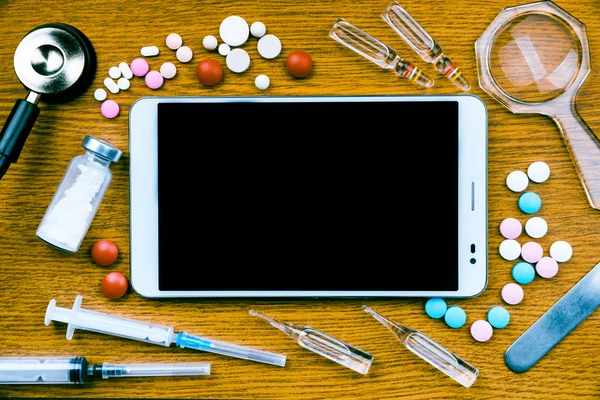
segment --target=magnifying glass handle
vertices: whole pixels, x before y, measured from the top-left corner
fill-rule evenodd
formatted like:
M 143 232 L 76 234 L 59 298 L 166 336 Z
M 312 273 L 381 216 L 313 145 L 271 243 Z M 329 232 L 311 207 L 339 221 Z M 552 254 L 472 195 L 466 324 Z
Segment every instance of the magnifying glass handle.
M 571 113 L 558 114 L 553 117 L 559 128 L 583 186 L 590 205 L 595 209 L 600 210 L 600 142 L 598 138 L 585 122 L 575 109 L 571 108 Z
M 18 99 L 0 133 L 0 179 L 4 175 L 11 163 L 17 161 L 26 140 L 39 114 L 40 110 L 36 103 L 39 101 L 40 94 L 31 91 L 26 100 Z

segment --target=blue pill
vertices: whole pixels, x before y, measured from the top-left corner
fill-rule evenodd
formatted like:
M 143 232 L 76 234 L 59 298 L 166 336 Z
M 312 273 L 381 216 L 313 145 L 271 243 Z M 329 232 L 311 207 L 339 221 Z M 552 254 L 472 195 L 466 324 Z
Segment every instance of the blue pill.
M 465 324 L 466 320 L 466 315 L 465 311 L 461 308 L 457 306 L 453 306 L 448 308 L 444 317 L 446 322 L 450 327 L 455 328 L 460 328 Z
M 425 310 L 428 316 L 432 318 L 437 319 L 442 318 L 446 314 L 447 308 L 447 304 L 443 299 L 439 298 L 431 298 L 426 302 L 425 306 Z
M 535 271 L 534 267 L 530 264 L 526 262 L 519 262 L 513 267 L 512 272 L 513 277 L 518 283 L 523 284 L 527 284 L 533 281 L 535 275 Z
M 490 309 L 487 314 L 488 322 L 495 328 L 503 328 L 507 326 L 510 320 L 510 315 L 508 311 L 503 307 L 499 306 L 495 306 Z
M 542 204 L 541 199 L 536 193 L 528 192 L 523 194 L 519 197 L 518 204 L 520 209 L 527 214 L 531 214 L 536 213 L 540 209 Z

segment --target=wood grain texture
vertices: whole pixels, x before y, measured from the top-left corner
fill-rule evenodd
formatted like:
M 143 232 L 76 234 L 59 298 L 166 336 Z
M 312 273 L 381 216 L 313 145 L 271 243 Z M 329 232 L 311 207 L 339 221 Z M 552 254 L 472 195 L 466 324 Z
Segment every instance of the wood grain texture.
M 558 130 L 550 118 L 534 115 L 514 115 L 478 88 L 474 42 L 503 7 L 527 3 L 507 0 L 403 1 L 403 5 L 440 43 L 474 85 L 471 93 L 481 97 L 489 109 L 489 285 L 483 294 L 473 299 L 448 301 L 465 309 L 468 318 L 465 327 L 454 330 L 424 315 L 422 299 L 368 301 L 372 307 L 392 318 L 422 330 L 480 369 L 480 375 L 472 389 L 463 388 L 402 348 L 390 333 L 360 310 L 361 300 L 250 301 L 246 300 L 149 300 L 132 293 L 119 300 L 108 300 L 100 291 L 100 279 L 111 269 L 129 275 L 128 109 L 135 100 L 146 95 L 270 95 L 453 94 L 458 90 L 439 76 L 433 89 L 423 91 L 355 55 L 328 37 L 329 27 L 341 16 L 397 49 L 404 57 L 431 71 L 379 17 L 389 2 L 385 0 L 247 1 L 142 0 L 131 2 L 111 0 L 67 1 L 0 0 L 0 91 L 0 120 L 5 121 L 15 101 L 26 95 L 12 68 L 14 50 L 25 33 L 38 25 L 54 21 L 70 23 L 86 33 L 97 50 L 99 68 L 94 83 L 84 95 L 66 105 L 41 104 L 42 111 L 19 160 L 0 182 L 0 355 L 85 355 L 93 362 L 212 362 L 210 377 L 167 379 L 128 379 L 98 382 L 79 387 L 0 386 L 0 397 L 272 399 L 570 399 L 592 399 L 600 396 L 599 314 L 592 315 L 529 372 L 518 375 L 507 370 L 502 357 L 509 345 L 600 260 L 600 213 L 589 206 Z M 527 220 L 517 207 L 517 195 L 505 188 L 506 175 L 540 159 L 551 165 L 552 179 L 533 188 L 545 202 L 539 214 L 549 222 L 549 234 L 539 241 L 547 249 L 554 240 L 567 240 L 573 245 L 574 255 L 553 280 L 537 279 L 526 287 L 524 302 L 510 308 L 512 322 L 486 343 L 475 343 L 467 328 L 476 319 L 484 319 L 489 308 L 501 304 L 500 289 L 510 280 L 511 263 L 500 258 L 497 251 L 501 238 L 497 226 L 510 215 Z M 125 157 L 113 167 L 114 179 L 79 253 L 66 255 L 43 244 L 34 234 L 69 160 L 82 151 L 80 145 L 85 134 L 100 136 L 125 151 Z M 72 341 L 66 341 L 64 324 L 44 326 L 43 319 L 48 300 L 55 298 L 60 306 L 69 307 L 78 293 L 84 296 L 84 308 L 170 325 L 188 332 L 289 355 L 285 369 L 195 351 L 161 347 L 78 331 Z M 245 46 L 254 62 L 248 72 L 238 75 L 226 71 L 223 83 L 210 89 L 198 83 L 194 70 L 197 61 L 210 55 L 200 44 L 206 34 L 218 35 L 219 24 L 226 16 L 235 14 L 265 23 L 269 32 L 281 38 L 284 54 L 270 61 L 259 58 L 253 39 Z M 113 120 L 103 119 L 93 95 L 112 65 L 135 58 L 144 45 L 159 45 L 162 54 L 149 62 L 155 70 L 165 61 L 177 62 L 179 74 L 159 91 L 151 91 L 137 78 L 129 91 L 113 96 L 121 105 L 121 115 Z M 287 321 L 313 325 L 376 356 L 368 376 L 360 375 L 300 348 L 293 340 L 246 313 L 252 307 Z M 557 3 L 587 24 L 593 66 L 600 57 L 599 1 L 595 0 L 565 0 Z M 593 68 L 578 97 L 578 109 L 591 128 L 600 133 L 600 75 Z M 306 80 L 295 80 L 284 69 L 285 56 L 294 49 L 304 49 L 314 56 L 314 71 Z M 94 242 L 102 238 L 114 239 L 121 251 L 118 261 L 111 268 L 96 267 L 88 254 Z M 164 43 L 167 33 L 178 32 L 195 52 L 194 62 L 180 65 Z M 262 72 L 270 76 L 272 84 L 268 92 L 258 93 L 252 80 Z M 436 226 L 428 210 L 418 210 L 419 216 Z M 365 279 L 395 279 L 396 272 Z M 399 127 L 415 126 L 415 121 L 397 121 Z M 198 123 L 205 129 L 218 121 L 203 120 Z M 282 277 L 292 279 L 293 271 L 281 270 Z M 433 234 L 420 240 L 445 240 Z

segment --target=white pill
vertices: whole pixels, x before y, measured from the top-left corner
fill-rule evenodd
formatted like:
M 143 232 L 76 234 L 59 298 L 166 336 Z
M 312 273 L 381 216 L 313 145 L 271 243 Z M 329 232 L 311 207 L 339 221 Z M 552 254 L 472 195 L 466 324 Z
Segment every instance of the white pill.
M 527 174 L 531 180 L 537 183 L 540 183 L 545 181 L 549 178 L 550 174 L 550 170 L 549 166 L 545 163 L 540 161 L 538 161 L 531 164 L 528 168 Z
M 521 252 L 521 247 L 519 243 L 515 240 L 511 239 L 505 239 L 500 245 L 499 250 L 500 254 L 504 259 L 509 260 L 515 260 L 520 256 Z
M 247 22 L 242 18 L 238 16 L 230 16 L 225 18 L 220 25 L 219 33 L 222 40 L 226 43 L 231 46 L 239 46 L 245 43 L 249 36 L 249 27 Z
M 99 88 L 95 90 L 94 94 L 94 98 L 99 101 L 103 101 L 107 98 L 108 94 L 107 93 L 104 89 L 100 88 Z
M 120 93 L 119 92 L 120 90 L 117 84 L 113 79 L 109 78 L 105 78 L 104 83 L 104 84 L 109 91 L 114 94 Z
M 141 48 L 141 55 L 147 57 L 153 56 L 157 56 L 159 54 L 159 50 L 157 46 L 146 46 Z
M 187 46 L 182 46 L 177 50 L 176 55 L 177 58 L 180 62 L 185 63 L 189 62 L 192 58 L 193 57 L 193 53 L 191 49 Z
M 564 241 L 556 241 L 551 245 L 550 250 L 550 255 L 555 261 L 560 262 L 565 262 L 569 260 L 572 256 L 573 251 L 571 246 L 568 242 Z
M 543 218 L 539 217 L 533 217 L 528 220 L 525 225 L 525 229 L 528 235 L 533 238 L 541 238 L 547 233 L 548 229 L 548 224 Z
M 529 181 L 527 174 L 522 171 L 513 171 L 508 175 L 506 179 L 506 183 L 510 190 L 514 192 L 521 192 L 527 188 Z
M 263 90 L 264 90 L 268 88 L 270 84 L 270 80 L 268 76 L 263 74 L 259 75 L 255 78 L 255 85 L 258 89 Z
M 219 44 L 218 50 L 219 54 L 220 54 L 223 56 L 227 56 L 231 50 L 230 46 L 228 44 L 224 43 L 220 45 Z
M 280 40 L 275 36 L 271 34 L 268 34 L 259 39 L 257 47 L 258 47 L 258 51 L 261 56 L 267 59 L 272 59 L 276 57 L 280 54 L 282 46 Z
M 208 50 L 213 50 L 217 48 L 218 42 L 215 36 L 209 35 L 204 37 L 202 43 L 204 47 Z
M 171 62 L 167 62 L 162 64 L 160 68 L 160 72 L 163 77 L 167 79 L 172 79 L 176 74 L 177 70 L 176 66 L 172 63 Z
M 127 79 L 131 79 L 133 78 L 133 74 L 129 66 L 126 62 L 121 62 L 119 65 L 120 72 L 121 72 L 123 76 Z
M 176 50 L 181 47 L 183 42 L 181 37 L 179 34 L 175 33 L 170 33 L 166 38 L 166 44 L 168 48 L 172 50 Z
M 264 23 L 257 21 L 252 24 L 250 28 L 250 31 L 253 36 L 259 38 L 265 35 L 266 31 L 266 27 Z
M 241 73 L 247 70 L 250 64 L 250 58 L 247 52 L 242 49 L 238 48 L 229 52 L 226 58 L 226 63 L 228 67 L 232 72 L 237 73 Z
M 117 84 L 120 90 L 126 90 L 130 88 L 130 81 L 127 79 L 123 77 L 121 77 L 117 82 Z
M 121 76 L 121 72 L 119 68 L 115 66 L 109 68 L 108 74 L 111 78 L 115 79 L 119 79 Z

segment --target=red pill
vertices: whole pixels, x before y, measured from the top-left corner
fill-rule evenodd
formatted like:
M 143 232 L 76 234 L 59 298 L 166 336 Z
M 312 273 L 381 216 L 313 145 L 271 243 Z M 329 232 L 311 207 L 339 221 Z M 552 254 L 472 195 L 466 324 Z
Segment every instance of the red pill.
M 302 78 L 307 76 L 311 72 L 313 63 L 312 58 L 309 53 L 301 50 L 297 50 L 289 54 L 286 60 L 286 67 L 289 73 L 293 76 L 298 78 Z
M 91 250 L 93 260 L 97 264 L 101 266 L 108 266 L 114 263 L 118 257 L 118 249 L 114 242 L 107 240 L 102 239 L 95 243 Z
M 124 275 L 118 272 L 110 272 L 102 279 L 101 286 L 103 293 L 109 298 L 113 299 L 120 298 L 125 295 L 128 289 L 128 282 Z
M 196 75 L 199 81 L 203 84 L 207 86 L 211 86 L 215 85 L 221 81 L 223 75 L 223 71 L 222 67 L 219 62 L 213 59 L 204 59 L 197 65 L 196 70 Z

